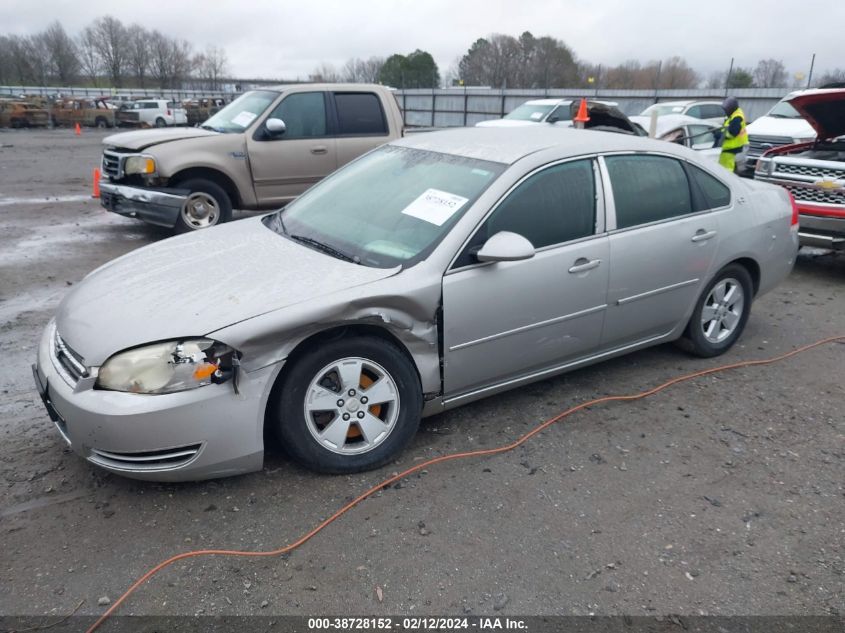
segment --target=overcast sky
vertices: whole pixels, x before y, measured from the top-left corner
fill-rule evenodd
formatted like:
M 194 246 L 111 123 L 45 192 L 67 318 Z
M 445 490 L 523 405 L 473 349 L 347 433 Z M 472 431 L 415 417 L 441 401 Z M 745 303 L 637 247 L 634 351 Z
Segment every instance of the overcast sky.
M 107 14 L 190 41 L 198 51 L 213 43 L 225 48 L 231 74 L 239 77 L 304 78 L 323 61 L 340 66 L 349 58 L 406 54 L 418 48 L 431 52 L 444 75 L 476 39 L 496 32 L 517 35 L 527 30 L 536 36 L 549 35 L 564 41 L 584 61 L 611 66 L 632 58 L 645 61 L 679 55 L 705 76 L 716 70 L 727 70 L 732 55 L 738 66 L 753 68 L 760 58 L 782 59 L 790 75 L 808 71 L 811 55 L 817 53 L 816 72 L 845 67 L 842 27 L 845 22 L 845 3 L 841 0 L 746 0 L 730 3 L 681 0 L 363 0 L 238 0 L 0 0 L 0 33 L 31 34 L 43 29 L 55 18 L 73 35 L 94 19 Z

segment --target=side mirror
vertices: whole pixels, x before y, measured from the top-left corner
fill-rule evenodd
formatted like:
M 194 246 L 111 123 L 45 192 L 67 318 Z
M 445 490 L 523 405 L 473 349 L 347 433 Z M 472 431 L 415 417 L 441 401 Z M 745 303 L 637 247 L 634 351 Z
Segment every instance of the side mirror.
M 530 241 L 518 234 L 506 231 L 500 231 L 488 239 L 476 255 L 477 259 L 481 262 L 516 261 L 528 259 L 534 256 L 535 250 Z
M 264 126 L 268 133 L 272 136 L 277 136 L 285 133 L 286 129 L 286 125 L 283 120 L 276 118 L 270 118 L 266 120 Z

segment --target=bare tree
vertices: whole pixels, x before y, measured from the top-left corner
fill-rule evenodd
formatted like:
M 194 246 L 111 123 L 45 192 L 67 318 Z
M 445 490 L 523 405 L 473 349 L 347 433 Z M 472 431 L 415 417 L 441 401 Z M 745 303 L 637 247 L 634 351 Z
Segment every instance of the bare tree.
M 30 68 L 32 69 L 32 76 L 36 83 L 42 86 L 49 85 L 49 80 L 51 73 L 51 65 L 49 49 L 44 32 L 27 38 L 23 42 L 23 50 L 29 61 Z
M 774 88 L 785 87 L 787 84 L 787 74 L 783 62 L 779 60 L 771 59 L 765 59 L 759 61 L 753 72 L 754 83 L 756 87 L 765 88 Z
M 89 79 L 95 87 L 99 86 L 99 78 L 102 67 L 102 61 L 98 52 L 97 39 L 97 35 L 93 26 L 87 26 L 82 31 L 77 38 L 77 48 L 79 55 L 79 60 L 82 71 Z
M 832 70 L 827 70 L 824 74 L 819 76 L 817 80 L 813 82 L 815 86 L 820 86 L 832 83 L 845 83 L 845 69 L 836 68 Z
M 126 46 L 127 38 L 126 27 L 116 18 L 108 15 L 96 20 L 93 24 L 96 49 L 104 68 L 107 72 L 113 86 L 122 87 L 127 64 Z
M 204 83 L 206 88 L 213 90 L 218 90 L 221 78 L 226 74 L 227 63 L 225 50 L 216 46 L 209 46 L 204 53 L 199 54 L 194 57 L 194 67 L 199 79 Z
M 341 72 L 343 81 L 353 83 L 377 83 L 379 74 L 384 64 L 384 59 L 379 57 L 372 57 L 366 60 L 359 58 L 353 58 L 347 61 Z
M 76 45 L 58 21 L 54 21 L 40 36 L 41 40 L 41 46 L 48 55 L 49 73 L 59 84 L 64 86 L 71 85 L 78 76 L 80 65 Z
M 139 87 L 146 88 L 146 79 L 149 72 L 151 55 L 150 48 L 150 33 L 138 24 L 133 24 L 127 28 L 127 40 L 126 44 L 127 64 L 131 71 Z
M 678 56 L 674 56 L 664 61 L 661 68 L 659 84 L 660 88 L 674 89 L 683 88 L 687 89 L 697 87 L 700 81 L 700 77 L 697 72 L 690 67 L 685 60 Z
M 325 82 L 332 83 L 341 81 L 342 77 L 334 65 L 323 62 L 309 74 L 309 80 L 313 82 Z
M 12 78 L 12 83 L 16 83 L 22 85 L 35 82 L 36 72 L 32 64 L 31 53 L 27 38 L 15 35 L 11 35 L 6 39 L 7 55 L 10 62 L 9 70 L 9 74 Z

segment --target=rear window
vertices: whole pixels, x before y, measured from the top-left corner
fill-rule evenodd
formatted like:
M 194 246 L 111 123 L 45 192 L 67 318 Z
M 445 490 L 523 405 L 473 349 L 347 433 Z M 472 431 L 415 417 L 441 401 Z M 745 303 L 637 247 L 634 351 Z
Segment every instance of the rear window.
M 609 156 L 605 159 L 612 186 L 617 218 L 617 228 L 621 229 L 682 216 L 693 212 L 692 198 L 688 179 L 682 166 L 679 161 L 661 156 L 625 156 Z
M 698 168 L 691 164 L 687 164 L 687 168 L 691 174 L 693 180 L 698 186 L 704 199 L 705 208 L 709 209 L 713 209 L 729 205 L 731 197 L 729 188 L 721 182 L 715 177 Z
M 385 117 L 378 96 L 372 93 L 334 93 L 338 119 L 339 135 L 384 135 L 388 133 Z

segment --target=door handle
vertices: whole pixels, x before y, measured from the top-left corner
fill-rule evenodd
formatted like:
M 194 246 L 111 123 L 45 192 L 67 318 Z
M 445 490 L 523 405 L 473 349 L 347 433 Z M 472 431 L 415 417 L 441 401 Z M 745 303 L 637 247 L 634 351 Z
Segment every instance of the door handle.
M 705 231 L 701 228 L 691 239 L 692 242 L 702 242 L 710 239 L 717 235 L 717 231 L 713 230 L 709 231 Z
M 596 268 L 600 265 L 602 260 L 598 259 L 592 260 L 588 260 L 585 258 L 579 258 L 574 262 L 573 266 L 568 269 L 568 273 L 574 274 L 587 271 Z
M 326 154 L 327 152 L 327 147 L 325 146 L 316 146 L 310 149 L 312 154 Z

